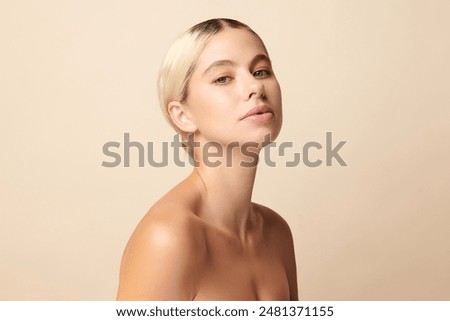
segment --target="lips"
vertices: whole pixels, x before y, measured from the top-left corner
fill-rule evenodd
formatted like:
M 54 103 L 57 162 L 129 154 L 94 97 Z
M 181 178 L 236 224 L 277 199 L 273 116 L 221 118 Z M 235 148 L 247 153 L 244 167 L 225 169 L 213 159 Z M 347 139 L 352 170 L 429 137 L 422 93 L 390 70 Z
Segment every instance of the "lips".
M 259 105 L 261 106 L 257 106 L 248 111 L 242 118 L 243 119 L 248 118 L 254 116 L 264 115 L 265 119 L 266 118 L 270 115 L 270 119 L 273 115 L 273 111 L 268 106 L 264 105 Z M 271 114 L 269 115 L 265 115 L 266 114 Z

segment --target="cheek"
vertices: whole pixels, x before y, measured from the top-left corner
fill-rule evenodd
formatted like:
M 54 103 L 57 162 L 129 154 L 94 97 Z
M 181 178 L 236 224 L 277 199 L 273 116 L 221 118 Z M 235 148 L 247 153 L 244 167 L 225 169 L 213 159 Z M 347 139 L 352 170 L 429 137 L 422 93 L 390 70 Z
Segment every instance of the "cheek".
M 191 113 L 196 120 L 200 120 L 205 117 L 207 117 L 210 111 L 209 107 L 213 98 L 211 97 L 206 89 L 199 87 L 197 87 L 189 92 L 196 94 L 191 94 L 188 98 L 187 103 L 190 109 Z
M 233 99 L 233 96 L 231 92 L 223 89 L 219 90 L 209 87 L 205 87 L 200 89 L 199 94 L 192 100 L 196 115 L 200 118 L 208 118 L 212 116 L 221 117 L 226 117 L 226 115 L 229 115 L 236 103 Z
M 196 92 L 199 93 L 190 99 L 189 104 L 190 109 L 193 120 L 197 127 L 200 132 L 210 132 L 213 127 L 217 132 L 217 124 L 220 122 L 224 123 L 224 121 L 227 116 L 227 110 L 230 110 L 227 107 L 223 97 L 209 89 L 202 89 Z
M 280 105 L 279 107 L 281 108 L 281 89 L 279 83 L 276 81 L 272 82 L 271 82 L 266 91 L 267 91 L 268 98 L 274 101 L 272 102 Z

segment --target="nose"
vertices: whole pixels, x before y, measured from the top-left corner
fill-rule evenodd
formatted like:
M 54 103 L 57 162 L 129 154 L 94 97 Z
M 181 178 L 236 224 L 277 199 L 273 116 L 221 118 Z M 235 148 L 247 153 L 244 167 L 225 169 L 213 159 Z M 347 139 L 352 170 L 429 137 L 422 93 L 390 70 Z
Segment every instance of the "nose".
M 248 100 L 250 100 L 252 96 L 256 96 L 256 98 L 264 98 L 265 96 L 265 90 L 264 85 L 262 81 L 254 78 L 252 74 L 250 74 L 247 79 L 246 89 L 246 93 L 245 95 Z

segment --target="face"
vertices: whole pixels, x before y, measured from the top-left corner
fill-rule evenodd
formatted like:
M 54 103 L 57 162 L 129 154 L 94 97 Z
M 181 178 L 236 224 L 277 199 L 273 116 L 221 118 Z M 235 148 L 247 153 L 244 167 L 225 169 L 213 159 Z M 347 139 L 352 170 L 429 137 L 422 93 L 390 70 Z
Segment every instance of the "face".
M 189 81 L 188 92 L 185 108 L 190 119 L 194 122 L 197 129 L 195 133 L 195 139 L 201 142 L 215 141 L 225 145 L 231 142 L 255 142 L 259 143 L 263 142 L 266 135 L 270 133 L 270 139 L 274 140 L 280 131 L 282 122 L 282 108 L 280 87 L 274 73 L 267 53 L 261 41 L 246 29 L 226 28 L 217 34 L 211 37 L 198 59 Z

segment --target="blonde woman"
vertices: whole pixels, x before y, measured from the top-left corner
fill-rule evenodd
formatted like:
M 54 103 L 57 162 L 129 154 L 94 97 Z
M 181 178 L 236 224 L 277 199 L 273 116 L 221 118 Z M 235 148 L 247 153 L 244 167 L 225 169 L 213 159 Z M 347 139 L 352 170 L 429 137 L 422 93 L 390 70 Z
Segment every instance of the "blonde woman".
M 276 138 L 282 126 L 282 105 L 280 88 L 272 68 L 268 53 L 260 37 L 245 24 L 231 19 L 212 19 L 198 24 L 180 36 L 168 51 L 161 70 L 158 84 L 163 112 L 172 126 L 189 144 L 190 155 L 196 161 L 192 173 L 160 199 L 149 211 L 138 225 L 127 244 L 122 260 L 117 300 L 298 300 L 296 268 L 292 235 L 286 221 L 271 209 L 252 202 L 252 193 L 256 174 L 258 154 L 266 143 Z

